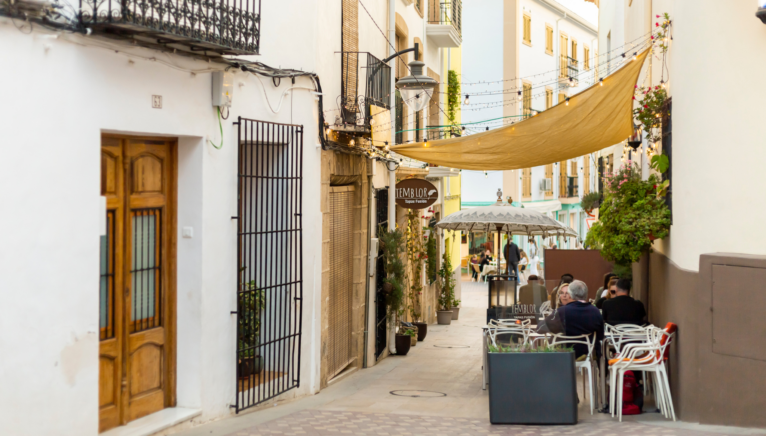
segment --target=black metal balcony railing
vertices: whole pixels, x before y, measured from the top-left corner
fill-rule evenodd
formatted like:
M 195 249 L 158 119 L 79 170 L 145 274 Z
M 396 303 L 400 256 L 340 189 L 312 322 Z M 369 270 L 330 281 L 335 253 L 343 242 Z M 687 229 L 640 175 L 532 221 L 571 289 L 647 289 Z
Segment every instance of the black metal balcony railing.
M 260 22 L 261 15 L 260 0 L 244 0 L 235 2 L 228 0 L 80 0 L 80 8 L 79 19 L 82 26 L 90 28 L 95 32 L 107 33 L 115 36 L 132 38 L 140 44 L 167 49 L 178 49 L 204 55 L 208 52 L 223 55 L 251 55 L 259 53 Z
M 560 77 L 567 77 L 572 80 L 577 81 L 579 73 L 579 61 L 571 57 L 562 54 L 560 65 Z
M 343 121 L 350 124 L 358 124 L 357 121 L 361 119 L 364 126 L 369 127 L 371 112 L 370 106 L 375 105 L 386 109 L 390 108 L 391 84 L 390 80 L 391 67 L 369 53 L 345 52 L 342 55 L 342 83 L 341 96 L 342 104 L 341 108 Z M 360 68 L 366 69 L 364 76 L 364 89 L 359 88 Z M 359 54 L 366 54 L 366 67 L 360 67 Z
M 462 36 L 461 26 L 462 18 L 462 0 L 429 0 L 428 17 L 428 23 L 433 24 L 452 25 L 458 33 Z
M 567 198 L 578 197 L 579 193 L 578 178 L 576 177 L 567 177 L 566 196 Z

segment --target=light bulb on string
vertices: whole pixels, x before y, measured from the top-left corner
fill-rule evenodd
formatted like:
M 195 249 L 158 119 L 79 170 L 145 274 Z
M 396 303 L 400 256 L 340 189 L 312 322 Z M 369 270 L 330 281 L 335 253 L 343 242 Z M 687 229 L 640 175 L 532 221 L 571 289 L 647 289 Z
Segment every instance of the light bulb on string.
M 570 99 L 568 96 L 565 101 L 565 105 L 568 106 L 569 104 Z
M 371 117 L 370 120 L 370 124 L 371 126 L 375 124 L 375 122 L 374 118 Z
M 603 87 L 603 79 L 602 77 L 599 81 L 601 87 L 602 85 Z
M 634 52 L 633 57 L 633 61 L 637 60 L 637 52 Z
M 484 171 L 485 179 L 488 178 L 488 174 L 487 171 Z
M 522 91 L 518 91 L 518 100 L 521 101 L 522 99 Z
M 469 95 L 466 94 L 464 102 L 464 105 L 469 105 Z
M 352 146 L 356 145 L 355 144 L 355 141 L 356 140 L 352 139 L 349 144 Z

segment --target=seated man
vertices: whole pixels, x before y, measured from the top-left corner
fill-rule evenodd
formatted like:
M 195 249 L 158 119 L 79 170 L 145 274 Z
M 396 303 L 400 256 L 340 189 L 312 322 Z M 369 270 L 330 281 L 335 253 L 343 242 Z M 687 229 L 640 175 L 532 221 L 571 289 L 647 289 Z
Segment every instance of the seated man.
M 570 296 L 573 301 L 560 307 L 557 312 L 561 319 L 564 329 L 565 335 L 570 336 L 576 336 L 596 332 L 597 344 L 603 339 L 604 331 L 604 321 L 599 310 L 594 306 L 588 302 L 588 291 L 585 283 L 576 279 L 561 291 L 568 291 L 568 295 L 562 299 L 567 302 Z M 588 347 L 584 344 L 575 344 L 574 349 L 576 358 L 588 354 Z M 598 353 L 599 348 L 596 344 L 595 349 Z
M 530 275 L 528 279 L 528 284 L 524 285 L 519 288 L 519 304 L 524 304 L 529 305 L 534 304 L 539 309 L 540 305 L 547 300 L 547 291 L 544 285 L 540 281 L 538 275 Z
M 627 324 L 642 325 L 646 323 L 646 312 L 643 303 L 632 298 L 629 294 L 631 287 L 631 281 L 628 279 L 619 279 L 616 284 L 616 293 L 609 299 L 603 302 L 602 307 L 602 311 L 604 322 L 611 325 Z

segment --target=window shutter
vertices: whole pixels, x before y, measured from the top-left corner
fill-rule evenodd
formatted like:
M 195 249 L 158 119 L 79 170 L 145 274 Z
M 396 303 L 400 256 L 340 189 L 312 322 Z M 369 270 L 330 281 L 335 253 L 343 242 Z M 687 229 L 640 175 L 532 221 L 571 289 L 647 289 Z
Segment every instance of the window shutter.
M 553 54 L 553 28 L 549 26 L 546 26 L 546 52 L 550 54 Z
M 567 196 L 566 192 L 567 180 L 567 162 L 562 160 L 559 164 L 560 173 L 559 176 L 559 197 L 561 198 Z
M 532 83 L 523 83 L 523 113 L 524 117 L 530 116 L 532 111 Z
M 590 67 L 590 58 L 589 48 L 585 45 L 583 49 L 584 51 L 584 69 L 589 71 Z
M 559 93 L 558 96 L 558 103 L 560 103 L 564 102 L 566 98 L 566 94 L 564 93 Z
M 531 44 L 531 18 L 530 16 L 525 14 L 523 18 L 523 38 L 526 43 Z
M 583 165 L 584 167 L 583 182 L 583 195 L 587 195 L 590 191 L 590 155 L 586 155 L 583 159 L 584 159 Z
M 553 90 L 551 89 L 546 89 L 546 109 L 548 109 L 552 107 L 553 105 Z
M 577 42 L 573 40 L 571 46 L 572 44 L 572 49 L 571 58 L 576 61 L 577 59 Z

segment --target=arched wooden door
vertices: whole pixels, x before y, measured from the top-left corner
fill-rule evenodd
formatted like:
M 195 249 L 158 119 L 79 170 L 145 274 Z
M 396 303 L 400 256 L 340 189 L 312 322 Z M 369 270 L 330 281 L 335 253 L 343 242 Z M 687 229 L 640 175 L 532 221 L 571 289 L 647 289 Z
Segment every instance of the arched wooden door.
M 101 240 L 99 393 L 100 405 L 100 431 L 115 427 L 175 404 L 175 320 L 176 142 L 166 140 L 111 136 L 104 135 L 102 139 L 101 172 L 101 194 L 107 198 L 107 233 Z

